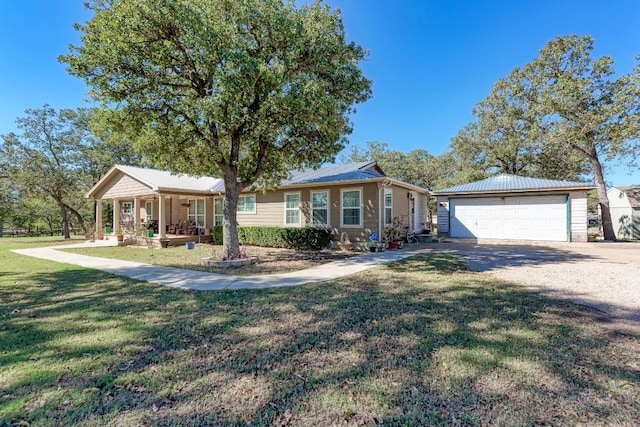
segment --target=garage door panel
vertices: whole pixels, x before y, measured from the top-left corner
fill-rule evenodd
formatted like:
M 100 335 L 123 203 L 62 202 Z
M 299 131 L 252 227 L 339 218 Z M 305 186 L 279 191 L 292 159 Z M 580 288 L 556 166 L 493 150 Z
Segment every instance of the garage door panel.
M 521 240 L 542 240 L 567 241 L 567 211 L 566 196 L 540 196 L 536 197 L 521 197 L 450 199 L 451 217 L 451 237 L 478 238 L 514 239 Z

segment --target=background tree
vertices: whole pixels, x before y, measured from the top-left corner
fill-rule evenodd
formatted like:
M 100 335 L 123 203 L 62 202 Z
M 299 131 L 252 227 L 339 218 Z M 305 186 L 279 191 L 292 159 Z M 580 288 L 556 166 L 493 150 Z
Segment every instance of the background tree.
M 628 75 L 615 78 L 612 59 L 605 56 L 592 60 L 593 40 L 589 37 L 568 36 L 555 38 L 542 49 L 539 56 L 521 69 L 517 68 L 495 84 L 490 95 L 473 110 L 478 120 L 461 130 L 452 141 L 452 153 L 476 170 L 489 174 L 505 172 L 556 179 L 576 179 L 588 173 L 592 175 L 596 185 L 602 217 L 604 237 L 608 240 L 615 240 L 610 214 L 602 160 L 627 160 L 630 167 L 636 166 L 640 149 L 638 138 L 640 134 L 640 73 L 638 68 Z
M 430 154 L 425 149 L 418 149 L 405 153 L 389 149 L 388 143 L 375 141 L 366 142 L 366 148 L 358 145 L 351 146 L 349 152 L 341 155 L 340 161 L 344 163 L 376 161 L 383 171 L 389 176 L 420 187 L 431 189 L 438 187 L 443 182 L 451 177 L 453 165 L 448 153 L 437 157 Z
M 495 83 L 489 95 L 474 107 L 473 113 L 478 119 L 460 130 L 451 141 L 452 150 L 457 161 L 460 174 L 459 181 L 468 182 L 487 178 L 492 175 L 502 173 L 543 178 L 577 180 L 587 172 L 586 165 L 583 158 L 565 146 L 544 144 L 544 124 L 547 119 L 540 108 L 539 88 L 534 85 L 523 71 L 516 67 L 509 75 Z
M 237 203 L 240 192 L 254 184 L 275 185 L 293 168 L 315 167 L 333 159 L 346 143 L 344 136 L 352 131 L 349 119 L 354 103 L 366 101 L 370 95 L 370 84 L 358 67 L 366 52 L 356 44 L 346 42 L 340 14 L 319 2 L 297 8 L 293 1 L 271 0 L 188 0 L 120 0 L 108 1 L 94 0 L 88 4 L 96 15 L 84 25 L 78 25 L 82 44 L 72 48 L 72 53 L 61 58 L 72 75 L 81 76 L 92 89 L 91 96 L 102 102 L 105 109 L 115 109 L 138 151 L 157 167 L 190 174 L 221 176 L 225 183 L 223 215 L 223 255 L 231 259 L 239 254 L 236 224 Z
M 390 150 L 387 143 L 375 141 L 368 141 L 365 147 L 355 145 L 350 147 L 350 151 L 341 156 L 342 163 L 376 161 L 386 175 L 429 190 L 443 188 L 451 184 L 455 167 L 454 160 L 450 153 L 446 152 L 439 156 L 433 156 L 423 149 L 418 149 L 405 153 L 394 150 Z M 428 198 L 428 213 L 429 211 L 428 224 L 432 224 L 432 216 L 436 211 L 436 198 Z
M 10 176 L 4 172 L 0 175 L 0 236 L 2 238 L 5 226 L 9 224 L 13 215 L 14 209 L 16 202 L 16 191 L 15 184 L 11 181 Z
M 82 148 L 86 143 L 87 131 L 87 117 L 86 110 L 61 110 L 57 112 L 46 104 L 42 109 L 26 109 L 26 116 L 17 120 L 17 127 L 23 132 L 20 136 L 13 133 L 4 136 L 0 150 L 2 169 L 6 171 L 14 183 L 19 186 L 20 201 L 24 201 L 29 198 L 39 198 L 51 197 L 58 207 L 62 224 L 64 237 L 69 239 L 69 215 L 75 216 L 78 225 L 86 231 L 83 209 L 86 205 L 83 195 L 88 188 L 80 162 Z
M 603 232 L 605 240 L 616 240 L 612 224 L 602 161 L 628 158 L 632 166 L 638 158 L 640 129 L 640 107 L 639 72 L 638 67 L 630 74 L 615 78 L 612 59 L 608 55 L 592 60 L 593 38 L 586 36 L 557 37 L 542 49 L 540 56 L 525 67 L 524 71 L 539 89 L 541 109 L 546 118 L 544 143 L 546 147 L 561 147 L 561 151 L 570 150 L 588 164 L 594 179 L 601 209 Z

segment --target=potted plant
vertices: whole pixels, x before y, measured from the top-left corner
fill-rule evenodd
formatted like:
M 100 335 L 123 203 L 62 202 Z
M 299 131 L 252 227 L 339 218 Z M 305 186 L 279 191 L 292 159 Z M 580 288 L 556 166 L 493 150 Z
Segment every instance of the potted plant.
M 401 235 L 400 230 L 402 226 L 402 223 L 399 217 L 394 217 L 391 222 L 386 225 L 385 230 L 385 237 L 391 251 L 399 248 L 399 242 L 401 242 Z
M 118 242 L 123 242 L 124 240 L 124 231 L 121 227 L 120 229 L 118 229 L 116 236 Z
M 375 232 L 371 232 L 369 236 L 369 246 L 370 252 L 376 252 L 378 248 L 377 235 Z

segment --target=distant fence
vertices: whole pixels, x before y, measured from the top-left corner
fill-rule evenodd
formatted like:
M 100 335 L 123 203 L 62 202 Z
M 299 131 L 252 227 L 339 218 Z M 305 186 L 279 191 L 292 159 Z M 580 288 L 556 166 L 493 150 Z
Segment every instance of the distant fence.
M 24 237 L 47 236 L 62 236 L 62 228 L 52 230 L 46 229 L 24 229 L 6 228 L 0 231 L 0 237 Z M 69 232 L 72 235 L 84 235 L 83 229 L 79 227 L 75 228 L 70 228 Z

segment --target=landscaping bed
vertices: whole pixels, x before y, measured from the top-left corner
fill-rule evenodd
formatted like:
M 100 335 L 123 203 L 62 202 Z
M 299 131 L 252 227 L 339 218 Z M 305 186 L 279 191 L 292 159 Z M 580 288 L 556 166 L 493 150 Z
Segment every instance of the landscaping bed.
M 258 257 L 259 261 L 253 264 L 229 268 L 223 268 L 203 265 L 203 258 L 213 257 L 218 259 L 223 247 L 204 243 L 196 243 L 193 250 L 187 250 L 185 246 L 178 246 L 161 249 L 137 246 L 117 247 L 102 247 L 75 249 L 65 249 L 65 250 L 91 256 L 127 260 L 172 267 L 234 275 L 246 275 L 275 274 L 301 270 L 322 264 L 363 254 L 361 252 L 351 251 L 325 250 L 320 251 L 249 246 L 245 246 L 245 252 L 248 257 Z

